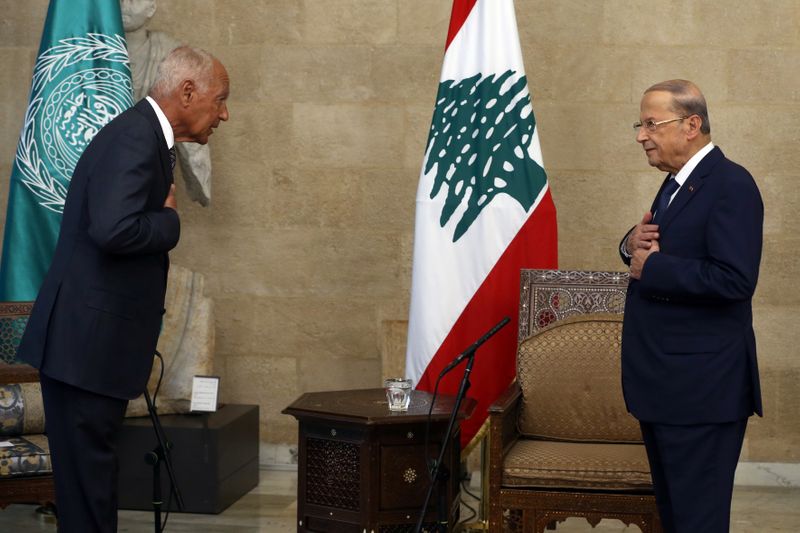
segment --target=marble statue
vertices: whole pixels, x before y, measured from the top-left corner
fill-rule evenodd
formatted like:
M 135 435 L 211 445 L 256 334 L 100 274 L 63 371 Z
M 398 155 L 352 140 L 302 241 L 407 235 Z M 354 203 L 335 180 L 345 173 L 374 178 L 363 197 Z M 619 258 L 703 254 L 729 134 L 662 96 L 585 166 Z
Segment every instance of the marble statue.
M 146 96 L 154 78 L 159 64 L 170 51 L 183 43 L 160 31 L 151 31 L 144 27 L 154 14 L 157 8 L 156 0 L 120 0 L 123 24 L 125 31 L 131 65 L 131 70 L 134 92 L 134 102 Z M 189 197 L 203 206 L 208 206 L 211 194 L 211 164 L 209 146 L 193 143 L 176 143 L 178 161 Z

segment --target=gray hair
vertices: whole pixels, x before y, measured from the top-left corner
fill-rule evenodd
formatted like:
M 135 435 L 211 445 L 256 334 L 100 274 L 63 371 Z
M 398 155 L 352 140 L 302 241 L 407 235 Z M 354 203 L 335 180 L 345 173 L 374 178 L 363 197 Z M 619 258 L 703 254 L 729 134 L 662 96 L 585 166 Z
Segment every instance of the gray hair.
M 171 51 L 161 62 L 158 67 L 155 79 L 147 95 L 157 99 L 169 97 L 180 85 L 183 81 L 189 79 L 193 81 L 199 92 L 204 92 L 208 89 L 208 85 L 213 73 L 213 65 L 214 59 L 212 55 L 202 49 L 189 46 L 181 46 Z
M 700 131 L 704 134 L 709 135 L 711 130 L 706 100 L 698 87 L 693 83 L 687 80 L 677 79 L 657 83 L 646 90 L 644 94 L 655 91 L 669 92 L 672 96 L 672 111 L 688 116 L 697 115 L 701 118 L 701 126 Z

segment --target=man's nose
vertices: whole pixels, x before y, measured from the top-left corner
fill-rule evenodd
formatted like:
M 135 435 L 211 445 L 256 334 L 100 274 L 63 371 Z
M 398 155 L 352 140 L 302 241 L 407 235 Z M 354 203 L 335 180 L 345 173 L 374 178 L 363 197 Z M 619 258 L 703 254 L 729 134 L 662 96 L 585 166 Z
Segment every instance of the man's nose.
M 227 106 L 227 104 L 223 104 L 223 106 L 219 115 L 220 120 L 225 121 L 229 120 L 229 112 Z
M 642 126 L 637 130 L 636 140 L 637 142 L 642 143 L 643 143 L 648 139 L 646 127 Z

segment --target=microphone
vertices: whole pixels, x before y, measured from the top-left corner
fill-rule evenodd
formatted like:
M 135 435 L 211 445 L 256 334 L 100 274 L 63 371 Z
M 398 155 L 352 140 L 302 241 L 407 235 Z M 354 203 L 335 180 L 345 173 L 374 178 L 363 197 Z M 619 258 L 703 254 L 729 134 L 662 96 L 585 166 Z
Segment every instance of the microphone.
M 490 330 L 457 357 L 443 369 L 439 375 L 440 378 L 460 364 L 465 359 L 473 355 L 478 348 L 501 329 L 510 321 L 510 317 L 505 317 Z

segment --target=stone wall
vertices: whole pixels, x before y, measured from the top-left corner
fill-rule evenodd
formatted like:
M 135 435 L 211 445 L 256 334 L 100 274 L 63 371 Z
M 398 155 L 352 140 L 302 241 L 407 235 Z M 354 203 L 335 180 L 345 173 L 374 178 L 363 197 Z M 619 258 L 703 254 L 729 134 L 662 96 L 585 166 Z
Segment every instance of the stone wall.
M 212 137 L 214 176 L 212 204 L 206 208 L 190 204 L 183 191 L 178 192 L 184 233 L 172 261 L 203 273 L 216 304 L 218 365 L 224 402 L 260 403 L 264 444 L 294 443 L 296 425 L 279 411 L 303 391 L 378 386 L 382 374 L 396 374 L 402 366 L 410 281 L 414 202 L 417 180 L 437 86 L 451 0 L 162 0 L 150 27 L 211 50 L 225 62 L 232 78 L 231 119 Z M 616 249 L 620 237 L 646 210 L 662 176 L 648 166 L 630 126 L 637 118 L 640 93 L 653 82 L 677 76 L 697 81 L 709 101 L 714 141 L 756 176 L 766 207 L 764 258 L 754 310 L 767 418 L 753 419 L 742 458 L 753 461 L 800 462 L 800 368 L 796 354 L 800 301 L 796 252 L 800 239 L 788 226 L 800 203 L 794 168 L 800 129 L 800 4 L 794 0 L 733 1 L 671 0 L 655 4 L 629 0 L 518 0 L 515 6 L 546 166 L 559 215 L 560 266 L 578 269 L 621 269 Z M 0 0 L 0 122 L 0 209 L 5 212 L 8 179 L 48 1 Z

